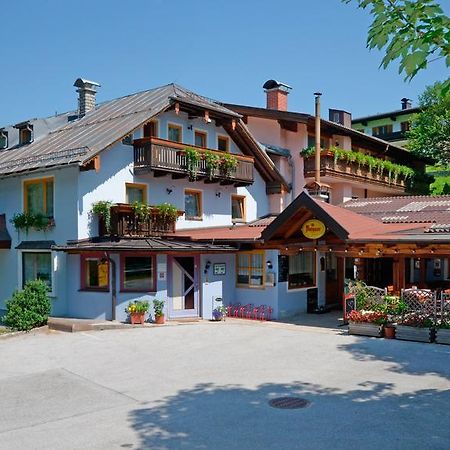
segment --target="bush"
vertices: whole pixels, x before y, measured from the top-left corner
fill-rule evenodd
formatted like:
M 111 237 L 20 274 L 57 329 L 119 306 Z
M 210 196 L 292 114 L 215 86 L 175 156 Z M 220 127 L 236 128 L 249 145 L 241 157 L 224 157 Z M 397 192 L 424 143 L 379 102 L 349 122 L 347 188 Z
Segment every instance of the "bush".
M 23 291 L 16 291 L 13 295 L 11 299 L 7 300 L 6 305 L 7 312 L 3 319 L 5 325 L 13 329 L 21 331 L 28 331 L 36 327 L 42 326 L 46 324 L 51 310 L 51 303 L 48 294 L 48 287 L 43 281 L 39 280 L 27 282 Z

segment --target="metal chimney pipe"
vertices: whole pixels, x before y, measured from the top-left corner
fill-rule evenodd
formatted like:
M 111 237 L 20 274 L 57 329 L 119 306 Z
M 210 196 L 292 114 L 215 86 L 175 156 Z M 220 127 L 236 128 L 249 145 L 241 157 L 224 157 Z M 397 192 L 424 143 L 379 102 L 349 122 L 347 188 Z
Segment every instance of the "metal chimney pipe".
M 320 97 L 323 93 L 318 92 L 314 93 L 315 99 L 315 182 L 320 184 L 320 162 L 321 142 L 321 138 L 320 115 Z

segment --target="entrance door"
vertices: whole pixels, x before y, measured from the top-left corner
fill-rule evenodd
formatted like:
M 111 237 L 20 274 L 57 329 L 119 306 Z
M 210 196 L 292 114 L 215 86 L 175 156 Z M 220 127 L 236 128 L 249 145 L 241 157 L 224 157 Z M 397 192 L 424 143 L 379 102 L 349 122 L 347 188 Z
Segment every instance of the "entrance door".
M 342 302 L 344 287 L 344 261 L 342 257 L 338 257 L 333 253 L 328 252 L 326 255 L 326 284 L 325 295 L 326 305 L 330 307 L 338 308 L 338 309 L 342 308 Z
M 171 258 L 170 266 L 171 270 L 171 276 L 169 286 L 169 309 L 170 317 L 176 318 L 179 317 L 195 317 L 199 315 L 198 310 L 198 258 L 191 256 L 175 256 Z

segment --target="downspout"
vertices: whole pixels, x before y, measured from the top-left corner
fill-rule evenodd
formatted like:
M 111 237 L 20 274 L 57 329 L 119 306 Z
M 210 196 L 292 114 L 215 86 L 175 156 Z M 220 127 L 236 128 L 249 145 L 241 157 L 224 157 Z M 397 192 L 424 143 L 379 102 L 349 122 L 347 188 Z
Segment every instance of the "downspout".
M 291 204 L 295 198 L 295 173 L 295 167 L 293 161 L 292 154 L 289 154 L 288 159 L 288 164 L 291 169 Z
M 320 106 L 320 96 L 323 95 L 319 92 L 314 93 L 315 97 L 315 181 L 320 187 L 320 165 L 321 139 Z
M 116 310 L 117 301 L 116 278 L 116 265 L 115 261 L 111 258 L 108 252 L 105 252 L 105 259 L 110 263 L 111 267 L 111 305 L 112 321 L 116 321 Z

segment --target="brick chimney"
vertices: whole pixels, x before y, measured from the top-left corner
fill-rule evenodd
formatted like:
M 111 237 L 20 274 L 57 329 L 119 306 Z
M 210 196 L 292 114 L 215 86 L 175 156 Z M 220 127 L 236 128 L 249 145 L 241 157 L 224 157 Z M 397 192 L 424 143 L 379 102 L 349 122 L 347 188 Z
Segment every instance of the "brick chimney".
M 265 90 L 267 97 L 267 109 L 273 109 L 281 111 L 287 111 L 288 107 L 287 97 L 289 93 L 292 88 L 288 85 L 271 79 L 265 82 L 263 86 Z
M 88 112 L 96 106 L 96 100 L 95 96 L 97 91 L 97 88 L 100 87 L 100 83 L 79 78 L 75 81 L 74 86 L 78 88 L 77 91 L 79 95 L 78 102 L 78 107 L 79 117 L 82 117 Z
M 401 99 L 402 110 L 410 109 L 412 106 L 412 100 L 405 97 Z

